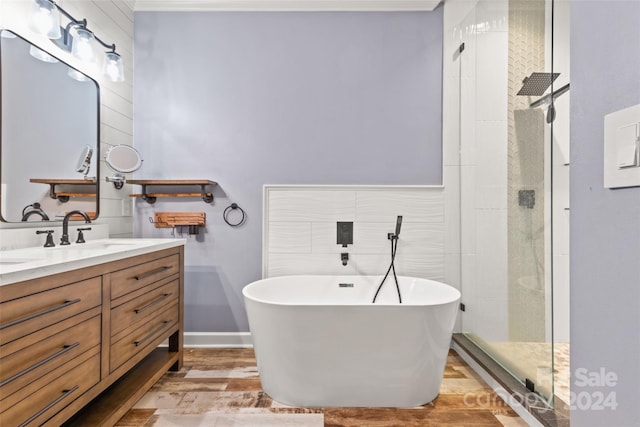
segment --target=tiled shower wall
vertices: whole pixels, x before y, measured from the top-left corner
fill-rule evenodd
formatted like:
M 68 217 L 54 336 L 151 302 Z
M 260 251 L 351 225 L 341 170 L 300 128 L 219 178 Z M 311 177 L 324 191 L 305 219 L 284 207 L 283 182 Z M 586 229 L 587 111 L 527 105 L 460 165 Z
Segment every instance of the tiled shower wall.
M 467 310 L 462 314 L 463 330 L 487 339 L 498 341 L 506 340 L 508 333 L 508 320 L 506 310 L 508 301 L 507 272 L 507 167 L 508 33 L 507 0 L 481 0 L 477 2 L 452 2 L 445 9 L 444 73 L 445 71 L 443 134 L 444 184 L 446 188 L 448 211 L 455 212 L 455 207 L 459 205 L 460 215 L 451 225 L 458 228 L 458 236 L 451 232 L 447 241 L 447 254 L 449 282 L 460 283 L 462 295 Z M 456 265 L 459 261 L 459 276 L 452 275 Z M 460 47 L 464 42 L 464 49 L 460 53 Z
M 509 303 L 509 341 L 546 342 L 546 320 L 549 316 L 546 310 L 546 272 L 549 267 L 545 258 L 545 225 L 546 199 L 545 188 L 548 184 L 545 180 L 545 136 L 549 131 L 545 121 L 545 114 L 542 108 L 530 108 L 530 103 L 539 97 L 509 96 L 508 190 Z M 545 67 L 545 41 L 546 33 L 545 0 L 509 0 L 509 94 L 515 94 L 522 86 L 522 80 L 533 72 L 545 72 L 551 67 Z M 520 191 L 534 191 L 535 203 L 531 207 L 518 205 L 518 195 Z
M 403 219 L 396 259 L 396 270 L 398 274 L 438 280 L 444 280 L 444 237 L 445 223 L 443 186 L 264 186 L 263 277 L 298 274 L 384 275 L 390 261 L 390 244 L 386 233 L 394 232 L 397 216 L 402 215 Z M 344 248 L 336 243 L 338 221 L 354 222 L 353 245 Z M 343 267 L 340 253 L 349 253 L 349 263 Z

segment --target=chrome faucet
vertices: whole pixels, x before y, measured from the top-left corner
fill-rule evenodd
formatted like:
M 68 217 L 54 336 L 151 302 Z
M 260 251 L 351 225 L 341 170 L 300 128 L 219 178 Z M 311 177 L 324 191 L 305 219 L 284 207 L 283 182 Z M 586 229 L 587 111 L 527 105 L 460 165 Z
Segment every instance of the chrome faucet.
M 64 216 L 63 223 L 63 227 L 61 241 L 60 245 L 70 245 L 69 239 L 68 232 L 68 224 L 70 219 L 72 215 L 78 214 L 84 217 L 86 223 L 91 223 L 90 219 L 86 212 L 79 210 L 74 210 L 69 212 Z

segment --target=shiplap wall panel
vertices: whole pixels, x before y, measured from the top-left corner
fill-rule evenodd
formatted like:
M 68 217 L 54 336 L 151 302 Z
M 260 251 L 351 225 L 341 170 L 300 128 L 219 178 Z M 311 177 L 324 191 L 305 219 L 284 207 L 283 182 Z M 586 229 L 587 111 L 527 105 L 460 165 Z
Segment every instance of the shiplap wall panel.
M 103 159 L 105 151 L 112 145 L 120 144 L 133 145 L 133 50 L 134 0 L 66 0 L 59 4 L 77 19 L 87 18 L 90 29 L 107 43 L 115 43 L 125 65 L 125 82 L 108 82 L 100 76 L 102 62 L 89 66 L 77 60 L 67 53 L 53 46 L 48 39 L 32 32 L 28 25 L 28 18 L 33 0 L 1 0 L 0 5 L 0 27 L 13 30 L 31 42 L 49 51 L 69 64 L 94 78 L 100 86 L 100 198 L 100 214 L 98 222 L 108 224 L 111 237 L 131 237 L 133 230 L 133 217 L 121 215 L 123 203 L 131 203 L 128 197 L 130 186 L 126 186 L 121 190 L 115 190 L 111 184 L 105 182 L 105 177 L 113 174 Z M 10 224 L 0 224 L 0 227 L 14 227 Z M 67 25 L 64 17 L 62 24 Z
M 116 129 L 133 129 L 133 121 L 131 117 L 128 117 L 122 113 L 118 111 L 113 109 L 108 105 L 104 105 L 101 110 L 102 122 L 104 125 L 112 127 Z
M 396 267 L 398 274 L 442 280 L 445 274 L 445 252 L 444 191 L 443 187 L 419 186 L 265 186 L 263 276 L 268 277 L 295 274 L 322 274 L 381 275 L 385 273 L 390 261 L 391 251 L 387 233 L 394 232 L 397 215 L 403 215 L 403 223 L 398 246 Z M 354 243 L 345 248 L 337 244 L 337 221 L 354 221 Z M 349 262 L 343 267 L 340 255 L 343 251 L 349 254 Z
M 101 92 L 101 106 L 105 106 L 131 119 L 133 118 L 133 106 L 130 99 L 129 100 L 121 96 L 110 90 L 105 90 Z

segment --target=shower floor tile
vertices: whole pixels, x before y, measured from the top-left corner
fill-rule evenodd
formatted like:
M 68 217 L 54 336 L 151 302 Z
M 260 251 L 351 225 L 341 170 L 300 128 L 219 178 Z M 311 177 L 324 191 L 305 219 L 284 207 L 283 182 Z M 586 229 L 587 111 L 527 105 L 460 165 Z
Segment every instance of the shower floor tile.
M 491 342 L 486 344 L 493 356 L 502 362 L 511 361 L 511 368 L 518 378 L 539 378 L 538 374 L 541 367 L 551 368 L 551 355 L 553 351 L 553 392 L 557 398 L 563 401 L 555 403 L 565 404 L 570 401 L 570 344 L 555 342 L 553 346 L 549 343 L 527 342 Z M 544 389 L 545 394 L 550 394 L 550 387 Z
M 265 427 L 269 426 L 324 427 L 459 426 L 486 426 L 523 427 L 527 424 L 461 360 L 454 351 L 450 351 L 439 397 L 432 402 L 416 408 L 301 408 L 284 405 L 272 400 L 261 388 L 253 349 L 185 349 L 183 370 L 176 372 L 170 372 L 163 376 L 118 423 L 118 427 L 163 427 L 167 426 L 193 427 L 197 426 L 230 427 Z

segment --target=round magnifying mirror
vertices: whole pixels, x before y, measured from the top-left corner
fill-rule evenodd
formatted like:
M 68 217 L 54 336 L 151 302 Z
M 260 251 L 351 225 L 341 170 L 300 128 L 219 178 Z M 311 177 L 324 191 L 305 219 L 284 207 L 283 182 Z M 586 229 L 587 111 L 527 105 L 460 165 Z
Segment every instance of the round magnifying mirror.
M 138 170 L 142 165 L 143 160 L 137 150 L 130 146 L 126 145 L 117 145 L 110 148 L 107 152 L 105 158 L 106 163 L 116 172 L 125 173 L 130 173 Z
M 91 160 L 93 152 L 93 148 L 87 144 L 83 149 L 80 156 L 77 164 L 76 171 L 85 175 L 89 174 Z

